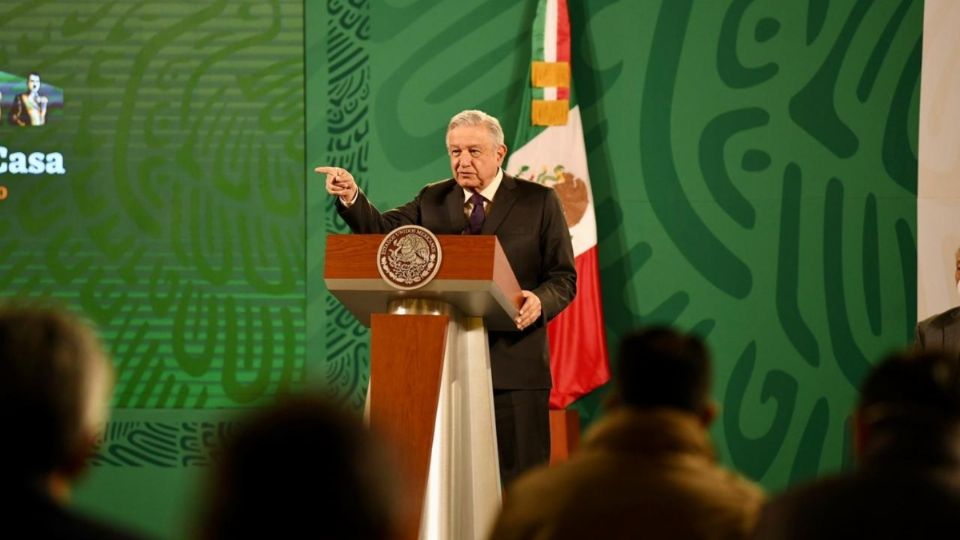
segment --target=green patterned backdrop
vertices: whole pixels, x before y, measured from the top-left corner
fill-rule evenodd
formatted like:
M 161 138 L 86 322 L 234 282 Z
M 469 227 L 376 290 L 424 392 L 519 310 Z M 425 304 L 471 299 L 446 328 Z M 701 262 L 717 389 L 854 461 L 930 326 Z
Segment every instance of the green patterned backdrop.
M 915 318 L 916 145 L 923 4 L 916 0 L 828 0 L 628 1 L 569 2 L 573 29 L 574 79 L 581 105 L 597 209 L 600 259 L 608 337 L 612 344 L 630 328 L 649 323 L 671 323 L 705 336 L 714 352 L 717 373 L 715 393 L 723 411 L 713 432 L 722 458 L 773 490 L 848 463 L 847 419 L 861 376 L 880 355 L 909 341 Z M 385 209 L 409 200 L 424 183 L 449 176 L 442 141 L 447 119 L 460 109 L 478 107 L 500 117 L 511 140 L 529 56 L 529 32 L 535 1 L 498 0 L 439 3 L 423 0 L 308 3 L 308 35 L 323 32 L 307 47 L 308 165 L 335 164 L 350 169 L 375 203 Z M 311 225 L 308 252 L 310 300 L 327 318 L 308 348 L 326 363 L 325 380 L 355 404 L 363 399 L 369 337 L 322 290 L 323 233 L 344 231 L 319 178 L 308 180 Z M 586 422 L 599 414 L 600 391 L 576 404 Z
M 8 196 L 0 205 L 0 293 L 6 296 L 56 296 L 91 318 L 101 329 L 118 369 L 114 410 L 89 483 L 79 494 L 80 501 L 163 532 L 179 527 L 158 516 L 159 507 L 183 514 L 173 503 L 192 466 L 205 464 L 227 426 L 220 410 L 253 406 L 271 396 L 296 389 L 305 380 L 305 278 L 303 5 L 301 1 L 12 1 L 0 3 L 0 71 L 23 77 L 37 70 L 44 82 L 63 90 L 63 108 L 45 126 L 22 128 L 0 122 L 0 144 L 12 152 L 61 152 L 67 173 L 61 176 L 1 175 Z M 4 94 L 4 111 L 14 96 Z
M 368 375 L 369 335 L 325 291 L 322 279 L 324 235 L 345 230 L 312 167 L 325 163 L 349 168 L 375 203 L 386 208 L 409 200 L 423 183 L 448 176 L 442 136 L 450 115 L 476 106 L 500 117 L 512 138 L 527 68 L 534 0 L 396 0 L 0 2 L 0 71 L 22 77 L 34 70 L 64 94 L 64 106 L 46 127 L 20 129 L 0 123 L 0 145 L 15 151 L 63 152 L 68 174 L 60 176 L 1 175 L 9 196 L 0 203 L 0 293 L 60 297 L 98 322 L 117 362 L 119 376 L 114 415 L 91 477 L 77 496 L 81 505 L 175 538 L 191 515 L 196 479 L 230 426 L 222 411 L 254 406 L 270 396 L 310 384 L 322 386 L 350 407 L 361 407 Z M 847 419 L 860 377 L 881 354 L 909 341 L 915 317 L 917 123 L 923 5 L 921 0 L 571 0 L 575 82 L 582 110 L 598 219 L 599 250 L 609 341 L 640 324 L 671 323 L 706 336 L 716 358 L 715 395 L 723 408 L 713 433 L 722 459 L 774 490 L 849 463 Z M 575 405 L 587 423 L 599 413 L 600 391 Z

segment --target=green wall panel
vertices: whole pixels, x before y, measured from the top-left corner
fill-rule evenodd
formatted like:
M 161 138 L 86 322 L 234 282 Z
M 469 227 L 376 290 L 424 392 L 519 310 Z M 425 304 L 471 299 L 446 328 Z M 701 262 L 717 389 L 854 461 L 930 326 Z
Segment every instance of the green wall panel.
M 598 219 L 599 251 L 608 337 L 613 344 L 628 330 L 643 324 L 669 323 L 704 335 L 715 354 L 715 394 L 723 409 L 713 432 L 721 458 L 772 489 L 849 464 L 848 416 L 862 374 L 884 353 L 909 342 L 915 318 L 915 267 L 917 118 L 923 3 L 918 1 L 643 0 L 571 2 L 575 83 L 581 104 Z M 388 1 L 311 4 L 317 22 L 307 32 L 324 31 L 307 54 L 307 97 L 316 127 L 308 131 L 308 166 L 331 163 L 352 169 L 364 191 L 383 209 L 408 201 L 424 183 L 449 176 L 442 144 L 447 119 L 462 108 L 481 108 L 500 118 L 511 140 L 529 60 L 529 32 L 535 1 L 477 0 L 464 2 Z M 356 405 L 362 402 L 368 358 L 367 335 L 334 303 L 326 303 L 325 336 L 309 346 L 331 366 L 327 380 Z M 318 176 L 307 182 L 312 214 L 310 235 L 344 231 Z M 574 405 L 587 423 L 601 413 L 602 390 Z M 308 244 L 308 264 L 319 269 L 323 249 L 319 240 Z
M 88 480 L 76 495 L 79 504 L 168 537 L 180 537 L 188 515 L 183 489 L 193 486 L 228 427 L 222 411 L 253 406 L 304 385 L 306 365 L 306 291 L 304 169 L 304 21 L 302 1 L 16 1 L 0 1 L 0 71 L 20 77 L 37 70 L 43 82 L 63 91 L 63 107 L 52 110 L 46 125 L 22 128 L 0 121 L 0 144 L 10 152 L 60 152 L 67 172 L 62 175 L 0 175 L 7 197 L 0 201 L 0 296 L 55 297 L 89 317 L 99 326 L 117 367 L 114 413 Z M 14 94 L 4 92 L 4 111 Z
M 0 6 L 0 71 L 20 78 L 35 70 L 64 96 L 45 127 L 23 128 L 0 122 L 0 145 L 12 152 L 61 152 L 66 175 L 0 175 L 0 295 L 57 296 L 98 323 L 119 367 L 115 412 L 88 484 L 77 496 L 83 505 L 172 538 L 181 535 L 196 477 L 228 428 L 229 410 L 254 406 L 279 393 L 317 385 L 354 409 L 363 403 L 369 368 L 369 335 L 323 288 L 322 269 L 326 234 L 346 232 L 312 167 L 329 163 L 350 169 L 373 201 L 384 209 L 409 200 L 422 184 L 449 176 L 443 145 L 444 124 L 459 109 L 481 108 L 500 117 L 511 140 L 528 67 L 533 0 L 417 0 L 140 2 L 1 1 Z M 712 431 L 722 460 L 775 489 L 849 464 L 848 416 L 861 376 L 880 355 L 909 341 L 915 318 L 917 125 L 923 4 L 921 0 L 721 0 L 571 1 L 575 82 L 582 112 L 595 198 L 607 334 L 611 344 L 634 326 L 668 322 L 704 335 L 714 352 L 721 417 Z M 603 389 L 575 404 L 586 423 L 600 414 Z M 149 477 L 154 503 L 129 493 Z
M 47 2 L 17 3 L 3 18 L 0 66 L 9 73 L 41 72 L 41 79 L 65 90 L 63 114 L 36 128 L 0 124 L 0 142 L 11 151 L 63 153 L 66 175 L 3 175 L 9 196 L 0 205 L 3 249 L 0 253 L 0 292 L 6 295 L 58 296 L 85 313 L 101 327 L 119 368 L 115 404 L 119 408 L 198 408 L 242 406 L 294 387 L 303 379 L 305 287 L 303 165 L 303 19 L 301 2 Z

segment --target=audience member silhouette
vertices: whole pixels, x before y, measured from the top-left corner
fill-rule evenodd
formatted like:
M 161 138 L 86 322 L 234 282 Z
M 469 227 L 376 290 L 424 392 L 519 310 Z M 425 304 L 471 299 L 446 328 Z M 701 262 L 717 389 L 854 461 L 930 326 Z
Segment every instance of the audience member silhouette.
M 5 518 L 0 526 L 0 538 L 107 539 L 134 538 L 131 535 L 77 514 L 68 508 L 71 486 L 85 468 L 106 419 L 113 380 L 112 367 L 91 328 L 67 312 L 50 308 L 24 305 L 0 307 L 0 422 L 5 434 L 0 450 L 0 502 Z
M 214 470 L 199 534 L 205 539 L 267 538 L 362 539 L 386 539 L 395 537 L 399 517 L 398 498 L 393 472 L 382 449 L 358 419 L 315 396 L 290 399 L 256 413 L 244 421 L 228 440 Z
M 953 537 L 960 529 L 960 361 L 956 356 L 934 353 L 894 355 L 877 365 L 863 383 L 859 402 L 853 416 L 855 453 L 857 464 L 854 470 L 792 489 L 771 501 L 764 510 L 756 531 L 756 539 L 792 539 L 909 538 L 932 538 Z
M 716 465 L 707 430 L 716 415 L 716 407 L 709 395 L 711 372 L 708 350 L 698 338 L 666 328 L 652 328 L 628 335 L 621 343 L 615 389 L 606 414 L 590 429 L 581 447 L 568 462 L 552 468 L 541 468 L 522 477 L 506 491 L 504 506 L 492 536 L 495 540 L 512 539 L 654 538 L 661 539 L 735 539 L 749 536 L 764 499 L 759 487 Z

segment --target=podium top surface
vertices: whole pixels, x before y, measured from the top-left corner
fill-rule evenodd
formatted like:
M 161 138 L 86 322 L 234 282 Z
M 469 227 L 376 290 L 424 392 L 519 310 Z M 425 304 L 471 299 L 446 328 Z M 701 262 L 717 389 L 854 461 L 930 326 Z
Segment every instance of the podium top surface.
M 424 287 L 407 291 L 396 289 L 381 278 L 377 265 L 377 252 L 384 235 L 374 234 L 350 234 L 346 235 L 328 235 L 327 241 L 324 276 L 327 287 L 362 324 L 369 327 L 370 313 L 386 313 L 388 303 L 394 299 L 419 298 L 444 301 L 454 306 L 463 315 L 471 317 L 483 317 L 487 327 L 493 330 L 517 330 L 513 322 L 522 299 L 519 285 L 497 238 L 492 235 L 438 235 L 442 252 L 442 260 L 436 277 Z

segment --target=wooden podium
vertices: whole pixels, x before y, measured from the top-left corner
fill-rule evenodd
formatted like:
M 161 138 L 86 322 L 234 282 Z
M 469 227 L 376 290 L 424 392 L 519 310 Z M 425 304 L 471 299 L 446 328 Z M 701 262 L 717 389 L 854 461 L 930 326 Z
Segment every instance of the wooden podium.
M 501 501 L 487 329 L 515 330 L 514 319 L 522 299 L 519 285 L 495 235 L 438 235 L 443 256 L 436 277 L 424 287 L 409 291 L 396 289 L 381 278 L 377 266 L 377 253 L 383 235 L 328 235 L 324 274 L 327 287 L 361 323 L 371 328 L 371 373 L 366 405 L 370 425 L 394 447 L 404 473 L 411 515 L 404 525 L 403 539 L 487 539 Z

